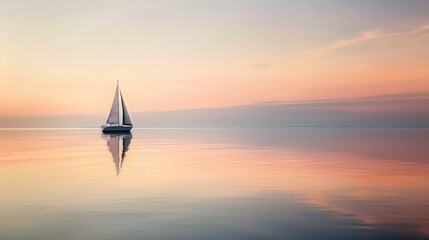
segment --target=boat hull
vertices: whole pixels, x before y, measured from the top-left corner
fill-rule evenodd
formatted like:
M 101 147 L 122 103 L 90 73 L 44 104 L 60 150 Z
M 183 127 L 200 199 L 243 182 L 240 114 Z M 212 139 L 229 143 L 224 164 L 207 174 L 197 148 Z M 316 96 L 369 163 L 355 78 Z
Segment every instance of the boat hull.
M 133 126 L 127 126 L 123 125 L 121 126 L 103 126 L 102 131 L 104 133 L 127 133 L 131 131 L 132 127 Z

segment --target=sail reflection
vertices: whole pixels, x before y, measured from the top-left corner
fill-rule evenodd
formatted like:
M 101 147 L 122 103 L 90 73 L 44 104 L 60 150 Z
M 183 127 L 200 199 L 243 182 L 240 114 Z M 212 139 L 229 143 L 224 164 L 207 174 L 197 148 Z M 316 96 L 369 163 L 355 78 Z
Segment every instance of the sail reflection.
M 127 151 L 129 150 L 130 142 L 131 144 L 132 134 L 130 133 L 116 133 L 114 134 L 103 134 L 103 139 L 104 137 L 107 141 L 107 145 L 110 152 L 115 165 L 117 175 L 119 175 L 121 171 Z

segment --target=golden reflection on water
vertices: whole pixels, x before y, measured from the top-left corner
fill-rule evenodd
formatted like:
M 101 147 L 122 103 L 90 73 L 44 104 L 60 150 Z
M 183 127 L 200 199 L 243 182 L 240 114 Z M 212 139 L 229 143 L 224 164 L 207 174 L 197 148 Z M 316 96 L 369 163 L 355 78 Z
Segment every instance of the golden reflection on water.
M 302 202 L 338 215 L 347 214 L 368 225 L 408 224 L 416 226 L 418 231 L 429 235 L 429 173 L 427 129 L 391 135 L 389 131 L 366 135 L 357 131 L 336 133 L 327 131 L 313 136 L 310 130 L 286 130 L 267 133 L 259 131 L 251 134 L 230 130 L 221 134 L 208 130 L 160 130 L 136 129 L 132 135 L 100 135 L 97 130 L 39 131 L 0 131 L 0 185 L 1 191 L 0 210 L 3 219 L 9 219 L 11 229 L 35 227 L 37 216 L 62 212 L 74 212 L 78 209 L 109 208 L 116 202 L 125 202 L 132 199 L 171 198 L 231 198 L 256 194 L 289 193 L 297 195 Z

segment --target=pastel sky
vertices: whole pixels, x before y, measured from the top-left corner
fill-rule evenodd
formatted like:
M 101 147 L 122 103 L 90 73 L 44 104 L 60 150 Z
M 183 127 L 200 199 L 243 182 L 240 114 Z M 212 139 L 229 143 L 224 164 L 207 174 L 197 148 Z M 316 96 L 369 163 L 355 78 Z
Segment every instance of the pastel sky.
M 91 1 L 17 0 L 0 2 L 0 103 L 0 117 L 100 113 L 108 113 L 113 96 L 116 80 L 120 80 L 125 99 L 131 112 L 154 110 L 173 110 L 231 106 L 270 101 L 286 101 L 324 99 L 346 99 L 377 95 L 422 92 L 429 92 L 429 0 L 349 0 L 305 1 L 301 0 L 195 1 L 142 1 L 132 0 L 110 1 Z

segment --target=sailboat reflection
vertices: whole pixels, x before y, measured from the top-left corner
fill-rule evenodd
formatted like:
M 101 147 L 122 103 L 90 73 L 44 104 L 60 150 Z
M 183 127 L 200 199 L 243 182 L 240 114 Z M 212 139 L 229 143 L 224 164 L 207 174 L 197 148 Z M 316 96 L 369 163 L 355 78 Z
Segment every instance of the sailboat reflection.
M 114 134 L 103 134 L 103 139 L 104 137 L 107 141 L 107 145 L 112 156 L 115 165 L 117 176 L 120 173 L 123 165 L 126 154 L 129 149 L 130 143 L 131 143 L 132 135 L 131 133 L 116 133 Z

